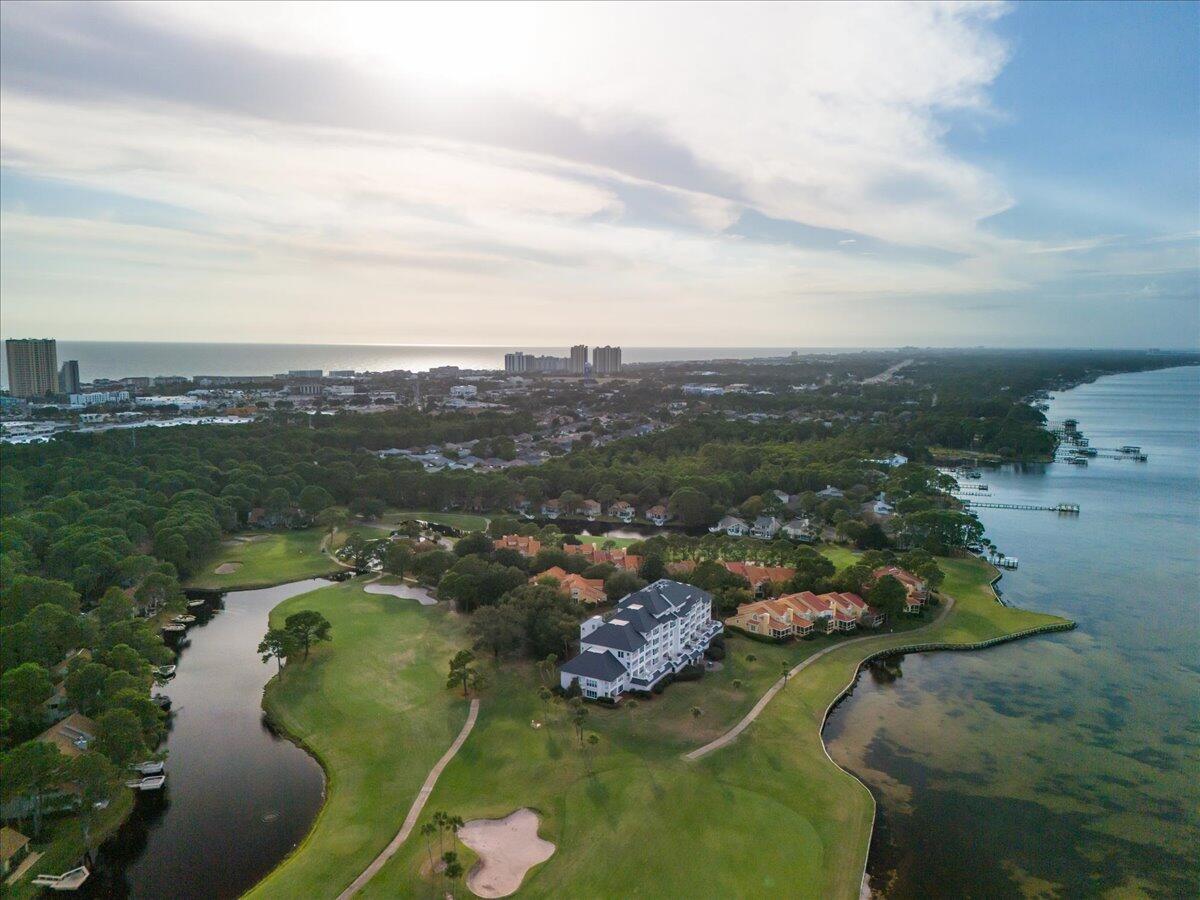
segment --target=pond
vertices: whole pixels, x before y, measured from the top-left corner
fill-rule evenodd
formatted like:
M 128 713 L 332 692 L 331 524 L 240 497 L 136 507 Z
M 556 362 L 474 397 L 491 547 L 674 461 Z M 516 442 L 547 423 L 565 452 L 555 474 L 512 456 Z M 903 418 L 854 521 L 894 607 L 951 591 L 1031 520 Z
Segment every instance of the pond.
M 168 750 L 166 787 L 162 791 L 139 794 L 135 811 L 121 829 L 99 849 L 95 874 L 86 885 L 88 896 L 118 897 L 229 898 L 240 896 L 275 867 L 306 834 L 323 800 L 324 780 L 320 766 L 300 748 L 272 732 L 262 718 L 262 690 L 277 668 L 263 664 L 255 649 L 266 630 L 269 611 L 283 600 L 330 584 L 319 578 L 258 590 L 229 592 L 190 629 L 179 657 L 177 675 L 159 690 L 172 698 L 172 721 L 164 746 Z

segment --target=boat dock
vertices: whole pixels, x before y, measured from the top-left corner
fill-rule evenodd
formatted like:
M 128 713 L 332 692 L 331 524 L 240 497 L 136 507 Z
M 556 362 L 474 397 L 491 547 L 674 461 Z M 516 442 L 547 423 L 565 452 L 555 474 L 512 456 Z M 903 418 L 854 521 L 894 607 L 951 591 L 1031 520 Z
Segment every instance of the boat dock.
M 1014 503 L 982 502 L 963 500 L 964 504 L 970 507 L 979 508 L 1009 509 L 1016 510 L 1047 511 L 1076 515 L 1080 513 L 1080 507 L 1076 504 L 1061 503 L 1054 505 L 1043 505 Z

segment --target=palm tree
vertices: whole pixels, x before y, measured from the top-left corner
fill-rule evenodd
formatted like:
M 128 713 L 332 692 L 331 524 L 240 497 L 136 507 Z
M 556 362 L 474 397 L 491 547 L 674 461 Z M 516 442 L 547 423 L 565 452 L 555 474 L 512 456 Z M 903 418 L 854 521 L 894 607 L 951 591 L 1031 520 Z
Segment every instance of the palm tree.
M 697 719 L 703 715 L 703 711 L 699 706 L 694 706 L 690 708 L 690 712 L 693 718 Z

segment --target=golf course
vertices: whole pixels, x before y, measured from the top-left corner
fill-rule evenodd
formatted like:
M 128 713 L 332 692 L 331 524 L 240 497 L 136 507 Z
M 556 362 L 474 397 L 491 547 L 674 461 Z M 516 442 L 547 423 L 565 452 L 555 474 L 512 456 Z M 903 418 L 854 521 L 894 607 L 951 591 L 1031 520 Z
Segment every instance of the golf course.
M 472 820 L 499 819 L 526 807 L 540 817 L 538 836 L 556 846 L 549 858 L 527 872 L 520 896 L 641 896 L 647 871 L 655 872 L 656 896 L 774 895 L 857 897 L 874 819 L 874 799 L 861 783 L 829 761 L 819 734 L 828 709 L 851 682 L 862 659 L 885 650 L 929 643 L 967 646 L 1035 628 L 1069 628 L 1065 620 L 1000 605 L 988 584 L 996 571 L 978 559 L 943 559 L 943 595 L 955 600 L 889 632 L 772 645 L 730 634 L 722 666 L 698 681 L 674 683 L 660 695 L 611 708 L 592 704 L 580 729 L 565 703 L 539 700 L 540 675 L 529 661 L 481 659 L 477 663 L 486 680 L 475 727 L 441 774 L 413 833 L 361 892 L 364 897 L 439 896 L 442 890 L 468 891 L 442 883 L 429 862 L 441 850 L 418 829 L 437 810 Z M 317 609 L 332 623 L 332 641 L 293 661 L 268 686 L 263 704 L 274 722 L 321 760 L 328 778 L 326 802 L 308 838 L 251 893 L 256 897 L 336 896 L 354 880 L 395 836 L 427 775 L 464 726 L 469 708 L 461 690 L 446 688 L 447 660 L 470 643 L 465 619 L 446 608 L 364 591 L 359 579 L 289 599 L 272 613 L 273 623 L 300 609 Z M 788 682 L 737 739 L 693 762 L 684 755 L 727 733 L 788 668 L 829 649 Z M 448 837 L 464 866 L 468 874 L 478 859 L 470 849 Z M 829 555 L 841 566 L 854 559 L 846 550 Z

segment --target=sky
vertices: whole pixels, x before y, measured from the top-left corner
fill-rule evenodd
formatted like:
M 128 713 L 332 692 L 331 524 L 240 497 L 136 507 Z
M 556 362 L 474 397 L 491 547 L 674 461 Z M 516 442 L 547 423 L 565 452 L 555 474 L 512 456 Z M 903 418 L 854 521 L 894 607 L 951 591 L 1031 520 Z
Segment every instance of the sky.
M 609 343 L 637 346 L 1197 346 L 1200 342 L 1200 5 L 1194 3 L 404 4 L 366 3 L 5 3 L 0 18 L 0 333 L 65 339 L 546 346 Z

